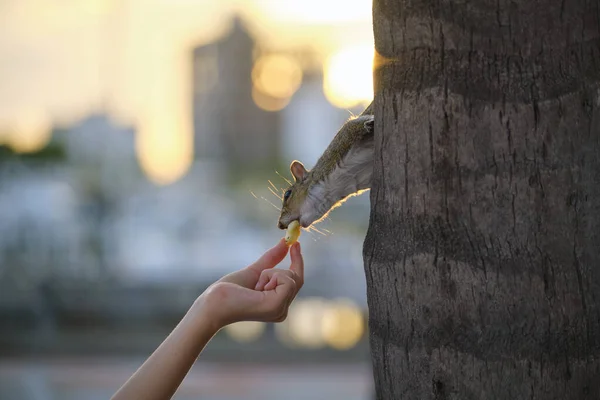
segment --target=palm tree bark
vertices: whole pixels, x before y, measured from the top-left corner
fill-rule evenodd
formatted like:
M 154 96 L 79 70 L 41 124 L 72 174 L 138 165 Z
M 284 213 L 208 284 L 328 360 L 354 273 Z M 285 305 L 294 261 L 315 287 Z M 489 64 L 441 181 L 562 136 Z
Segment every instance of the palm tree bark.
M 511 399 L 600 399 L 600 8 L 597 0 L 374 0 L 373 15 L 376 53 L 375 86 L 375 151 L 370 224 L 364 248 L 369 310 L 370 341 L 377 399 Z

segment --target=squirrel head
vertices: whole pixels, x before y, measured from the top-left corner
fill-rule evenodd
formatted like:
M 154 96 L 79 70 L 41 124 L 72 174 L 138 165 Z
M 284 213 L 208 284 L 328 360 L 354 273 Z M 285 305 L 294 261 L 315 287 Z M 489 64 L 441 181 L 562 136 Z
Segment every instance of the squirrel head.
M 278 223 L 279 229 L 285 229 L 293 221 L 298 220 L 302 227 L 306 228 L 324 218 L 330 210 L 342 203 L 346 198 L 369 188 L 372 174 L 373 142 L 373 115 L 362 115 L 346 122 L 340 130 L 312 170 L 308 171 L 300 161 L 293 161 L 290 166 L 290 171 L 295 181 L 284 193 L 280 217 Z
M 295 181 L 284 193 L 282 207 L 278 225 L 280 229 L 286 229 L 289 224 L 297 219 L 302 227 L 308 227 L 312 221 L 308 224 L 306 220 L 301 220 L 302 215 L 301 214 L 302 207 L 308 197 L 308 193 L 311 185 L 311 181 L 309 178 L 309 172 L 300 161 L 294 160 L 290 166 L 290 170 Z

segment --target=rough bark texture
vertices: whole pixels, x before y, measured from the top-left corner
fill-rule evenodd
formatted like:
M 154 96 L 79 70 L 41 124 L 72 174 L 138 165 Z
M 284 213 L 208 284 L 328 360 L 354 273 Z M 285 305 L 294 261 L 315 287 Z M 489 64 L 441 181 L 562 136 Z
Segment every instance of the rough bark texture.
M 364 248 L 370 318 L 371 351 L 378 399 L 512 399 L 600 399 L 600 15 L 599 0 L 374 0 L 374 27 L 377 55 L 375 77 L 375 155 L 370 226 Z

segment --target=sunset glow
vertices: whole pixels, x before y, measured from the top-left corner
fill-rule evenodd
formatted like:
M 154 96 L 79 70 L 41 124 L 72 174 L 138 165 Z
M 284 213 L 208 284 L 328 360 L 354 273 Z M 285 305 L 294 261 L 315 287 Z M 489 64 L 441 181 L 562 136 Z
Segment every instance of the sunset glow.
M 144 119 L 144 123 L 140 127 L 140 132 L 137 136 L 137 152 L 140 165 L 150 180 L 159 185 L 165 185 L 175 182 L 187 172 L 191 165 L 193 158 L 193 142 L 189 127 L 181 125 L 186 119 L 178 118 L 177 114 L 169 115 L 159 112 L 148 114 Z
M 352 46 L 343 49 L 329 57 L 324 66 L 324 91 L 327 98 L 334 105 L 341 108 L 347 108 L 362 104 L 367 105 L 373 98 L 373 83 L 372 79 L 373 57 L 374 52 L 372 44 L 362 46 Z
M 331 24 L 358 21 L 363 20 L 371 15 L 372 0 L 292 0 L 264 1 L 257 0 L 257 4 L 265 14 L 269 14 L 274 18 L 285 21 L 307 24 Z
M 255 87 L 262 92 L 272 97 L 284 99 L 291 97 L 301 84 L 302 78 L 302 70 L 299 64 L 293 58 L 283 55 L 267 55 L 259 58 L 255 63 L 252 75 L 253 82 Z
M 27 113 L 23 113 L 17 118 L 7 136 L 2 140 L 17 153 L 27 153 L 39 151 L 46 146 L 51 138 L 51 125 L 49 120 L 43 112 L 39 111 L 36 112 L 32 111 Z
M 246 17 L 266 43 L 276 43 L 280 48 L 310 46 L 320 49 L 322 54 L 334 53 L 324 67 L 326 97 L 337 107 L 349 107 L 372 98 L 371 70 L 372 46 L 359 46 L 354 43 L 367 43 L 372 38 L 371 17 L 371 0 L 287 0 L 269 1 L 205 0 L 201 1 L 183 0 L 67 0 L 53 4 L 37 0 L 8 0 L 1 5 L 5 23 L 0 24 L 0 54 L 4 54 L 0 79 L 0 131 L 5 132 L 0 140 L 7 142 L 18 151 L 36 151 L 48 141 L 49 127 L 56 122 L 74 122 L 101 108 L 116 115 L 120 121 L 136 126 L 138 159 L 147 176 L 157 183 L 165 184 L 179 179 L 189 168 L 193 155 L 193 138 L 189 103 L 191 87 L 189 64 L 191 48 L 200 44 L 209 43 L 222 35 L 234 10 Z M 270 55 L 257 60 L 254 76 L 253 100 L 260 108 L 277 112 L 286 106 L 302 81 L 302 72 L 296 60 L 282 55 Z
M 252 90 L 252 98 L 255 104 L 260 108 L 266 111 L 274 112 L 279 111 L 283 109 L 288 105 L 290 101 L 289 97 L 284 98 L 274 97 L 265 93 L 261 91 L 255 86 Z

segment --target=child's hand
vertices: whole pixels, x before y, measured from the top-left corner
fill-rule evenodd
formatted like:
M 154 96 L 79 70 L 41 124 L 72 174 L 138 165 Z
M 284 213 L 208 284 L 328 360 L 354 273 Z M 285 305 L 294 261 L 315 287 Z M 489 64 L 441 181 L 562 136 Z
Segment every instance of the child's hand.
M 112 400 L 138 399 L 159 400 L 171 398 L 205 346 L 219 329 L 230 323 L 247 320 L 277 322 L 282 321 L 287 317 L 288 308 L 303 284 L 303 262 L 298 242 L 291 247 L 291 266 L 289 270 L 272 269 L 284 259 L 289 249 L 282 238 L 277 245 L 268 251 L 252 265 L 224 277 L 211 286 L 199 297 L 186 315 L 157 349 L 119 390 L 113 397 Z
M 291 246 L 290 254 L 291 258 L 291 265 L 289 269 L 274 269 L 285 257 L 289 249 L 282 238 L 277 245 L 269 250 L 258 260 L 248 267 L 227 275 L 209 287 L 197 300 L 204 314 L 217 330 L 237 321 L 247 321 L 282 322 L 287 316 L 289 306 L 304 283 L 304 267 L 300 246 L 298 242 Z

